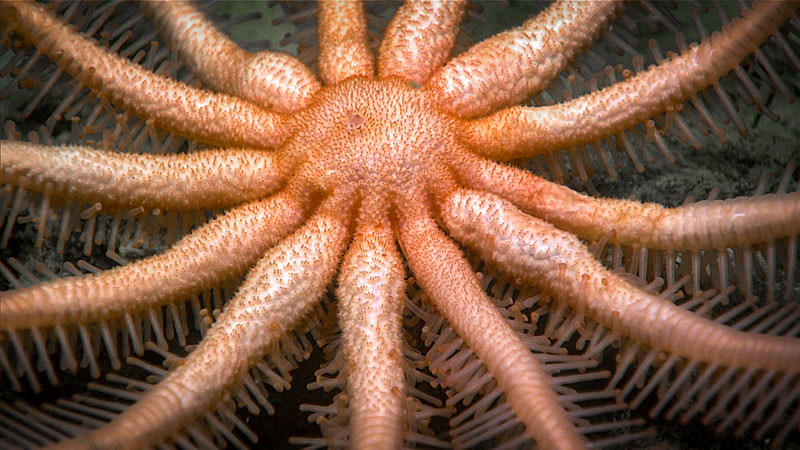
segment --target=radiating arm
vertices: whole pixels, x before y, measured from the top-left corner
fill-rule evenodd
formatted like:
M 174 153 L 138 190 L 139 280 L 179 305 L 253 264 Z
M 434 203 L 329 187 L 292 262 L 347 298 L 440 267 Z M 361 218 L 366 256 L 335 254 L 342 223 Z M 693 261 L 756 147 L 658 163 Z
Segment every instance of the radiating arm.
M 587 2 L 560 1 L 519 27 L 499 34 L 478 44 L 452 60 L 443 68 L 435 73 L 425 86 L 435 92 L 444 109 L 451 113 L 465 118 L 483 115 L 501 107 L 521 102 L 531 95 L 544 89 L 575 56 L 594 43 L 595 38 L 606 29 L 622 6 L 620 2 L 607 1 Z
M 549 385 L 549 377 L 527 347 L 519 339 L 484 293 L 469 265 L 455 244 L 444 235 L 423 208 L 404 208 L 401 213 L 399 232 L 401 245 L 413 274 L 436 308 L 483 363 L 502 389 L 511 407 L 540 448 L 557 448 L 572 449 L 585 447 L 586 443 L 577 431 Z
M 505 272 L 542 288 L 604 326 L 650 347 L 683 357 L 726 366 L 743 366 L 769 370 L 800 372 L 800 339 L 741 332 L 709 320 L 639 289 L 602 266 L 577 238 L 550 225 L 544 221 L 524 214 L 508 202 L 494 196 L 461 189 L 452 195 L 440 205 L 446 226 L 456 239 L 478 252 Z
M 337 292 L 344 358 L 347 369 L 347 389 L 350 413 L 350 427 L 349 446 L 357 449 L 388 448 L 402 448 L 402 433 L 405 417 L 405 397 L 402 346 L 402 314 L 405 286 L 403 263 L 397 250 L 388 219 L 360 223 L 341 267 Z
M 226 305 L 224 311 L 195 350 L 137 402 L 104 427 L 62 444 L 65 448 L 73 446 L 88 448 L 142 448 L 159 444 L 217 405 L 232 390 L 239 387 L 247 370 L 276 344 L 281 337 L 291 330 L 319 299 L 333 276 L 348 238 L 347 214 L 340 213 L 347 208 L 340 197 L 324 204 L 308 223 L 268 252 L 250 272 L 235 296 Z
M 689 97 L 710 86 L 736 67 L 745 58 L 752 53 L 789 19 L 794 16 L 800 1 L 769 1 L 755 4 L 752 10 L 745 10 L 742 17 L 723 30 L 685 52 L 627 80 L 598 91 L 561 104 L 541 107 L 513 107 L 465 124 L 465 140 L 475 152 L 495 160 L 505 160 L 530 156 L 582 145 L 617 134 L 664 112 L 669 107 L 680 104 Z
M 65 72 L 78 79 L 99 96 L 108 98 L 111 103 L 146 119 L 153 119 L 156 126 L 187 137 L 211 144 L 252 147 L 277 147 L 289 134 L 290 130 L 285 116 L 269 112 L 248 102 L 225 95 L 207 92 L 152 73 L 122 57 L 110 53 L 85 36 L 76 32 L 53 15 L 45 6 L 35 3 L 1 0 L 0 5 L 0 23 L 18 33 L 54 62 Z
M 389 24 L 380 48 L 378 64 L 380 78 L 397 76 L 409 81 L 420 84 L 424 83 L 436 69 L 442 66 L 449 56 L 455 42 L 461 21 L 465 12 L 466 0 L 423 1 L 409 0 L 396 13 Z
M 185 154 L 163 155 L 118 153 L 81 146 L 48 146 L 22 142 L 2 141 L 2 165 L 0 169 L 0 182 L 22 187 L 28 190 L 88 203 L 100 203 L 104 213 L 139 207 L 177 211 L 208 210 L 227 207 L 262 198 L 274 191 L 289 177 L 292 166 L 288 160 L 275 153 L 246 150 L 208 150 Z
M 215 26 L 190 3 L 174 1 L 143 1 L 139 4 L 154 20 L 154 24 L 160 32 L 184 58 L 194 74 L 214 89 L 250 101 L 273 111 L 282 113 L 296 111 L 307 105 L 311 97 L 321 86 L 309 69 L 294 57 L 281 53 L 269 51 L 251 53 L 243 49 Z
M 771 194 L 725 200 L 703 201 L 676 208 L 667 208 L 654 203 L 642 203 L 634 200 L 594 198 L 541 178 L 526 171 L 488 161 L 466 153 L 456 169 L 468 186 L 493 193 L 510 201 L 527 213 L 549 222 L 582 238 L 598 241 L 613 230 L 614 235 L 609 242 L 627 245 L 634 245 L 663 250 L 689 250 L 734 247 L 767 242 L 800 234 L 800 192 Z
M 176 298 L 184 298 L 210 288 L 223 281 L 240 276 L 262 256 L 264 252 L 295 228 L 304 218 L 304 201 L 292 192 L 282 192 L 271 198 L 236 208 L 203 226 L 182 239 L 165 252 L 139 261 L 94 275 L 61 279 L 17 290 L 0 293 L 3 312 L 0 316 L 0 330 L 15 330 L 61 324 L 89 323 L 121 316 L 126 313 L 144 310 Z
M 361 1 L 343 0 L 320 1 L 318 9 L 319 69 L 324 83 L 328 85 L 335 84 L 354 76 L 374 77 L 374 57 L 368 43 L 366 17 Z

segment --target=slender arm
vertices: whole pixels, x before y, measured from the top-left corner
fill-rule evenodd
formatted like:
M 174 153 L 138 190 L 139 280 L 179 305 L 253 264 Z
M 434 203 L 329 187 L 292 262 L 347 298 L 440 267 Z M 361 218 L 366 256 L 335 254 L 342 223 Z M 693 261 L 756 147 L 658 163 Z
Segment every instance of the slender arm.
M 335 84 L 354 76 L 374 77 L 374 57 L 368 43 L 366 17 L 361 1 L 343 0 L 320 1 L 318 9 L 319 66 L 321 77 L 326 85 Z
M 227 303 L 224 311 L 195 350 L 138 401 L 106 426 L 62 444 L 62 448 L 142 448 L 157 445 L 190 424 L 199 416 L 212 409 L 233 390 L 239 387 L 248 368 L 258 360 L 310 310 L 324 292 L 333 275 L 349 235 L 345 215 L 341 214 L 342 203 L 333 202 L 323 205 L 308 223 L 268 252 L 250 272 L 235 296 Z
M 800 372 L 800 339 L 741 332 L 699 316 L 668 301 L 647 293 L 614 274 L 600 264 L 577 238 L 550 225 L 545 221 L 526 215 L 508 202 L 496 197 L 471 191 L 462 190 L 455 193 L 441 204 L 443 217 L 449 231 L 462 243 L 475 250 L 504 271 L 529 283 L 534 283 L 613 331 L 627 336 L 650 347 L 683 357 L 726 366 L 742 366 L 770 370 Z
M 233 146 L 269 148 L 279 146 L 289 135 L 290 129 L 287 116 L 271 113 L 251 103 L 226 95 L 207 92 L 150 72 L 126 59 L 108 52 L 91 39 L 75 31 L 57 18 L 44 6 L 38 3 L 1 0 L 0 5 L 0 23 L 18 33 L 59 66 L 61 70 L 78 79 L 99 96 L 107 97 L 112 103 L 142 118 L 154 120 L 156 126 L 177 134 L 211 144 Z
M 541 448 L 554 449 L 569 449 L 584 448 L 586 443 L 576 429 L 550 387 L 549 378 L 530 351 L 515 334 L 482 290 L 467 261 L 453 242 L 446 237 L 423 208 L 404 208 L 401 215 L 399 229 L 400 241 L 411 270 L 419 283 L 437 309 L 469 347 L 481 360 L 505 394 L 509 404 Z
M 271 198 L 239 207 L 197 229 L 163 253 L 97 274 L 61 279 L 17 290 L 0 293 L 3 312 L 0 316 L 0 330 L 86 323 L 119 317 L 128 312 L 144 310 L 176 298 L 183 298 L 209 288 L 223 281 L 240 276 L 260 258 L 264 252 L 293 230 L 304 218 L 304 203 L 292 192 L 283 192 Z
M 714 84 L 753 52 L 795 14 L 800 1 L 767 1 L 754 4 L 752 9 L 744 10 L 742 18 L 734 21 L 721 32 L 691 47 L 685 52 L 626 80 L 601 90 L 558 105 L 538 107 L 512 107 L 465 124 L 464 140 L 475 152 L 495 160 L 506 160 L 531 156 L 583 145 L 617 134 L 664 112 L 671 106 L 682 104 L 684 100 Z
M 405 397 L 402 346 L 402 314 L 405 286 L 403 263 L 395 245 L 394 236 L 387 219 L 360 224 L 341 267 L 337 292 L 344 358 L 347 369 L 347 386 L 350 414 L 350 447 L 366 449 L 375 448 L 389 449 L 402 447 L 402 433 L 405 417 Z
M 193 73 L 214 89 L 247 100 L 272 111 L 283 113 L 296 111 L 307 105 L 311 97 L 321 86 L 312 72 L 296 58 L 283 53 L 268 51 L 251 53 L 243 49 L 215 26 L 190 3 L 175 1 L 141 1 L 140 5 L 153 20 L 156 27 L 186 61 Z
M 393 17 L 387 28 L 380 48 L 378 64 L 380 78 L 396 76 L 421 85 L 427 81 L 433 72 L 441 67 L 450 55 L 459 30 L 459 25 L 465 13 L 466 0 L 422 1 L 411 0 L 406 2 Z
M 464 152 L 461 162 L 456 169 L 465 184 L 471 188 L 488 191 L 510 201 L 527 213 L 549 222 L 582 238 L 597 241 L 614 231 L 610 242 L 625 245 L 634 245 L 661 250 L 691 250 L 734 247 L 742 247 L 800 234 L 800 192 L 770 194 L 753 197 L 742 197 L 724 200 L 703 201 L 675 208 L 667 208 L 654 203 L 642 203 L 634 200 L 594 198 L 541 178 L 526 171 L 492 162 Z
M 432 76 L 425 88 L 435 92 L 445 110 L 458 116 L 466 118 L 484 115 L 498 108 L 521 102 L 533 94 L 546 88 L 576 55 L 591 45 L 599 34 L 605 31 L 622 6 L 622 2 L 610 1 L 559 1 L 519 27 L 499 34 L 476 45 L 452 60 Z
M 164 155 L 119 153 L 82 146 L 48 146 L 22 142 L 2 141 L 2 166 L 0 170 L 0 181 L 32 191 L 89 203 L 100 203 L 104 212 L 141 207 L 150 210 L 158 208 L 173 211 L 207 210 L 228 207 L 263 198 L 280 187 L 290 174 L 292 166 L 288 160 L 275 153 L 247 150 L 208 150 L 185 154 Z

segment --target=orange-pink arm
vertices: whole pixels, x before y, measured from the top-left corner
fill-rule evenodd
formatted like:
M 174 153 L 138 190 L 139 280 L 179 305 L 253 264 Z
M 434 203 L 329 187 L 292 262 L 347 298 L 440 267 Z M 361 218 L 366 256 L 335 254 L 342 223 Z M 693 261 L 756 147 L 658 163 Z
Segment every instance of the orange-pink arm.
M 426 88 L 435 92 L 445 110 L 458 116 L 466 118 L 483 115 L 501 107 L 521 102 L 531 95 L 544 89 L 575 56 L 593 43 L 596 37 L 606 29 L 622 6 L 621 2 L 609 1 L 588 2 L 570 1 L 559 1 L 519 27 L 499 34 L 478 44 L 452 60 L 443 68 L 435 73 L 427 83 Z
M 601 90 L 558 105 L 538 107 L 512 107 L 465 124 L 464 140 L 475 152 L 495 160 L 506 160 L 553 152 L 562 149 L 582 145 L 617 134 L 664 112 L 669 107 L 680 104 L 688 98 L 715 83 L 751 54 L 790 18 L 794 16 L 800 2 L 794 1 L 769 1 L 756 3 L 751 10 L 745 10 L 742 17 L 698 45 L 691 47 L 685 52 L 629 79 Z
M 443 65 L 449 56 L 458 33 L 460 23 L 465 13 L 466 0 L 424 1 L 416 1 L 412 0 L 405 3 L 393 17 L 387 28 L 379 51 L 378 70 L 380 78 L 396 76 L 418 84 L 425 83 L 434 71 Z
M 35 3 L 1 0 L 0 5 L 0 23 L 18 33 L 66 72 L 79 80 L 101 97 L 105 97 L 114 104 L 140 117 L 153 120 L 156 126 L 187 137 L 211 144 L 265 148 L 278 146 L 288 137 L 290 130 L 285 116 L 269 112 L 251 103 L 226 95 L 207 92 L 152 73 L 122 57 L 108 52 L 92 40 L 76 32 L 53 15 L 45 6 Z
M 283 113 L 296 111 L 307 105 L 311 97 L 321 86 L 309 69 L 298 60 L 286 54 L 269 51 L 251 53 L 243 49 L 215 26 L 190 3 L 175 1 L 141 1 L 141 6 L 153 18 L 154 24 L 160 32 L 184 58 L 194 74 L 214 89 L 247 100 L 276 112 Z
M 745 333 L 711 321 L 639 289 L 602 266 L 577 238 L 541 220 L 525 214 L 508 202 L 494 196 L 473 191 L 461 190 L 455 192 L 441 204 L 442 215 L 447 228 L 458 241 L 473 249 L 509 274 L 540 287 L 609 329 L 656 349 L 687 358 L 727 366 L 740 366 L 800 373 L 800 339 L 786 337 Z
M 159 209 L 175 211 L 207 210 L 227 207 L 262 198 L 279 188 L 290 175 L 292 165 L 278 154 L 251 150 L 207 150 L 184 154 L 159 155 L 118 153 L 81 146 L 48 146 L 22 142 L 2 141 L 2 166 L 0 170 L 0 181 L 29 190 L 72 200 L 100 204 L 104 212 L 112 212 L 141 206 L 148 210 Z
M 0 293 L 3 311 L 0 315 L 0 330 L 14 330 L 63 324 L 89 323 L 119 317 L 128 312 L 142 311 L 178 298 L 184 298 L 210 288 L 225 280 L 240 276 L 260 258 L 264 252 L 295 228 L 305 218 L 303 200 L 291 192 L 282 192 L 268 199 L 248 204 L 234 209 L 194 231 L 163 253 L 103 272 L 86 276 L 61 279 L 17 290 Z
M 405 417 L 405 377 L 403 369 L 402 342 L 402 315 L 405 287 L 403 263 L 395 244 L 394 236 L 388 219 L 361 222 L 341 266 L 337 294 L 339 301 L 339 319 L 342 332 L 342 349 L 347 369 L 347 391 L 349 399 L 350 423 L 349 446 L 355 449 L 402 448 L 402 433 Z
M 210 410 L 214 410 L 220 401 L 240 388 L 249 367 L 259 360 L 308 313 L 324 292 L 333 275 L 349 237 L 347 214 L 340 213 L 348 207 L 340 202 L 324 205 L 306 224 L 269 251 L 248 274 L 247 278 L 198 346 L 137 402 L 105 426 L 72 440 L 61 443 L 59 448 L 148 448 L 164 441 Z
M 361 2 L 349 0 L 330 0 L 320 2 L 318 8 L 319 70 L 323 82 L 328 85 L 335 84 L 354 76 L 374 77 L 374 57 L 368 43 L 366 16 Z
M 654 203 L 642 203 L 634 200 L 594 198 L 574 191 L 564 186 L 545 180 L 526 171 L 485 160 L 466 153 L 456 169 L 467 186 L 493 193 L 510 201 L 527 213 L 549 222 L 582 238 L 598 241 L 614 230 L 614 235 L 609 242 L 665 250 L 690 250 L 746 246 L 800 234 L 800 192 L 772 194 L 755 197 L 744 197 L 728 200 L 705 201 L 674 208 L 667 208 Z
M 413 274 L 436 308 L 483 363 L 498 383 L 511 407 L 541 448 L 554 449 L 573 449 L 585 447 L 586 443 L 576 429 L 550 387 L 550 379 L 530 351 L 515 334 L 483 291 L 469 265 L 459 249 L 437 226 L 431 217 L 425 214 L 424 208 L 413 210 L 406 208 L 401 213 L 399 231 L 401 245 Z

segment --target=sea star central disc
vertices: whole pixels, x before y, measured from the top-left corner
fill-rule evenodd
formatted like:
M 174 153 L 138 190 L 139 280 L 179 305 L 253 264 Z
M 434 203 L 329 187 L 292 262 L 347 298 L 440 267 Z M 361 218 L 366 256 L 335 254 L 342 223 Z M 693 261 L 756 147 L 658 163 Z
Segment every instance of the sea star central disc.
M 326 190 L 345 184 L 362 187 L 378 198 L 390 193 L 399 194 L 420 186 L 443 169 L 444 154 L 456 147 L 455 137 L 456 119 L 438 110 L 428 93 L 400 80 L 373 80 L 354 78 L 337 85 L 322 89 L 309 107 L 298 115 L 296 135 L 285 147 L 288 154 L 302 155 L 303 165 L 300 172 L 311 182 Z

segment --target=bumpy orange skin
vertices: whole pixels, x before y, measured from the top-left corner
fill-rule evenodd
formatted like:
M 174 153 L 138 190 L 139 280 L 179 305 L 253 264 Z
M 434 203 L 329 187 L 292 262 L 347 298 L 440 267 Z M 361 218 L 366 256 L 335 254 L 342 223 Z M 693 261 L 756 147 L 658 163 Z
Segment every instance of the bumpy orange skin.
M 446 163 L 459 146 L 456 141 L 457 119 L 439 110 L 433 98 L 433 94 L 413 88 L 409 83 L 399 79 L 373 80 L 362 78 L 350 78 L 342 83 L 322 89 L 313 99 L 311 105 L 295 116 L 298 131 L 282 150 L 288 155 L 299 155 L 304 162 L 299 164 L 298 177 L 327 192 L 341 186 L 348 186 L 362 190 L 377 201 L 384 202 L 392 198 L 406 198 L 408 192 L 420 192 L 446 174 Z
M 763 245 L 800 235 L 800 192 L 671 208 L 625 200 L 595 199 L 496 161 L 582 145 L 632 128 L 715 83 L 794 15 L 799 3 L 763 3 L 719 37 L 639 76 L 558 106 L 541 108 L 514 106 L 546 88 L 579 52 L 591 45 L 622 9 L 621 2 L 559 2 L 516 29 L 497 35 L 448 61 L 467 2 L 405 5 L 390 23 L 377 60 L 367 41 L 368 18 L 359 2 L 329 0 L 318 9 L 319 74 L 324 86 L 294 57 L 268 53 L 248 54 L 189 4 L 153 4 L 146 7 L 161 32 L 201 80 L 219 92 L 205 91 L 148 71 L 68 26 L 42 5 L 0 0 L 0 20 L 103 99 L 155 126 L 204 143 L 254 148 L 206 150 L 186 156 L 118 156 L 86 147 L 57 149 L 33 143 L 7 143 L 3 179 L 16 188 L 112 208 L 203 210 L 232 207 L 228 212 L 198 228 L 162 254 L 99 274 L 54 281 L 1 294 L 0 336 L 18 349 L 20 337 L 57 327 L 116 326 L 123 315 L 155 313 L 222 284 L 247 276 L 196 348 L 135 403 L 105 426 L 63 444 L 64 448 L 146 447 L 168 440 L 239 392 L 251 368 L 284 344 L 282 338 L 304 328 L 304 321 L 335 277 L 351 446 L 365 448 L 399 448 L 417 419 L 406 382 L 402 329 L 407 275 L 412 274 L 431 306 L 442 315 L 506 399 L 512 413 L 541 448 L 578 449 L 588 444 L 554 387 L 554 379 L 509 318 L 493 303 L 454 239 L 516 279 L 576 311 L 574 323 L 583 328 L 584 317 L 616 338 L 695 364 L 741 368 L 798 380 L 800 340 L 793 336 L 753 336 L 684 309 L 607 269 L 586 249 L 583 241 L 602 240 L 640 250 L 694 251 Z M 738 47 L 715 73 L 707 73 L 715 53 Z M 647 94 L 656 105 L 634 114 L 642 104 L 642 83 L 663 96 Z M 24 374 L 35 380 L 34 368 L 22 349 L 18 353 Z M 601 123 L 588 121 L 579 114 L 595 116 L 611 112 Z M 34 364 L 51 362 L 44 352 Z M 426 33 L 439 34 L 425 47 Z

